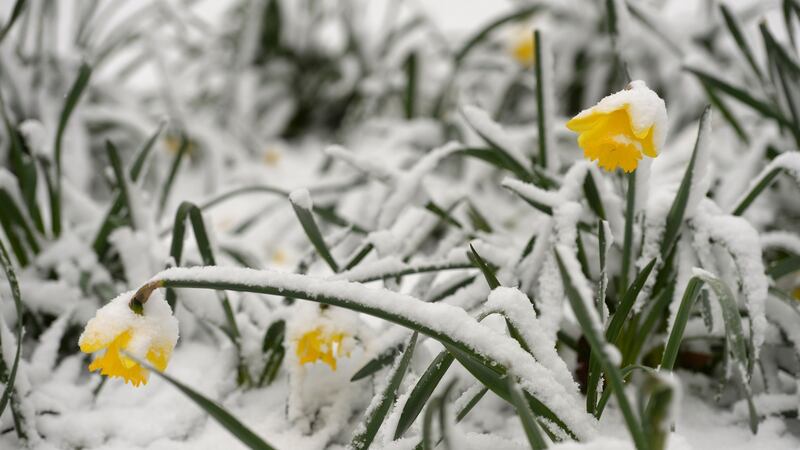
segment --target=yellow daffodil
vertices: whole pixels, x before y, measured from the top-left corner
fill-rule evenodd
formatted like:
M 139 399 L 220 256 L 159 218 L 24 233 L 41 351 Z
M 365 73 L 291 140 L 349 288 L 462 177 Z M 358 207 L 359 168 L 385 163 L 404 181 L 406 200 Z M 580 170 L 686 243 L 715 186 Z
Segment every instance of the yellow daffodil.
M 532 67 L 535 62 L 535 49 L 533 37 L 533 33 L 529 30 L 525 30 L 523 31 L 519 31 L 515 34 L 511 50 L 512 55 L 519 64 L 526 68 Z
M 281 159 L 281 153 L 278 149 L 270 147 L 265 152 L 263 156 L 263 160 L 266 165 L 273 167 L 277 166 Z
M 597 105 L 583 111 L 567 122 L 567 127 L 571 130 L 579 133 L 578 144 L 583 149 L 585 158 L 598 161 L 599 165 L 610 172 L 619 167 L 628 173 L 635 170 L 643 156 L 654 158 L 658 155 L 664 143 L 667 117 L 664 101 L 642 81 L 633 81 L 623 90 L 603 98 Z
M 288 259 L 285 251 L 279 248 L 275 249 L 272 253 L 272 262 L 277 265 L 285 265 Z
M 141 314 L 135 312 L 128 306 L 132 293 L 128 292 L 119 296 L 97 311 L 95 317 L 89 320 L 79 340 L 80 351 L 87 353 L 94 353 L 105 349 L 104 354 L 95 358 L 89 367 L 90 371 L 99 371 L 104 376 L 119 377 L 135 386 L 147 383 L 149 371 L 125 353 L 129 354 L 138 359 L 147 361 L 159 371 L 164 371 L 178 338 L 178 324 L 164 298 L 154 296 L 144 305 Z
M 318 361 L 321 361 L 330 366 L 335 372 L 337 365 L 337 357 L 342 355 L 343 351 L 342 341 L 347 335 L 342 332 L 333 332 L 321 326 L 304 333 L 297 341 L 296 346 L 296 354 L 301 365 Z
M 179 136 L 173 135 L 169 135 L 164 138 L 165 145 L 168 151 L 172 154 L 178 155 L 182 144 L 183 139 Z M 195 148 L 195 143 L 190 139 L 187 143 L 187 147 L 185 151 L 187 155 L 193 155 Z

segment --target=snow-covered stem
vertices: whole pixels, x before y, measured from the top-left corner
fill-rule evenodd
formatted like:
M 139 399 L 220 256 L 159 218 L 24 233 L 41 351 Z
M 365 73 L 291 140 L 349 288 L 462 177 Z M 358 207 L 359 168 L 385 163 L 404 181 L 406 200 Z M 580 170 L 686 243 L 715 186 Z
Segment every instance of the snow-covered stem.
M 419 332 L 460 350 L 499 376 L 507 373 L 517 377 L 522 388 L 542 403 L 552 413 L 551 418 L 569 435 L 579 439 L 587 439 L 595 433 L 595 419 L 582 412 L 582 407 L 553 376 L 551 372 L 540 364 L 513 339 L 480 324 L 463 309 L 443 303 L 431 304 L 410 296 L 381 288 L 374 288 L 343 280 L 331 280 L 273 271 L 210 266 L 212 267 L 178 268 L 168 269 L 157 274 L 134 294 L 131 301 L 144 303 L 154 290 L 161 287 L 178 288 L 198 288 L 249 292 L 292 297 L 340 307 L 378 317 Z

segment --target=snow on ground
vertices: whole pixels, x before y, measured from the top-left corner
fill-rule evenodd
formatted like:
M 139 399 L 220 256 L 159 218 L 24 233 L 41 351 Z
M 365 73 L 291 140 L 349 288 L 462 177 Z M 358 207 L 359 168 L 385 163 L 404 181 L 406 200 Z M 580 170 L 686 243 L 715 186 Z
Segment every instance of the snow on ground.
M 87 380 L 81 358 L 74 358 L 60 369 L 56 379 L 41 388 L 40 395 L 50 398 L 54 414 L 41 416 L 41 430 L 54 438 L 49 442 L 62 448 L 122 450 L 137 449 L 160 450 L 198 449 L 202 450 L 246 448 L 186 397 L 165 381 L 154 377 L 146 386 L 135 390 L 118 380 L 109 380 L 93 403 L 90 393 L 97 379 Z M 212 398 L 223 397 L 223 405 L 263 438 L 280 449 L 344 449 L 342 441 L 327 446 L 320 436 L 301 432 L 286 421 L 285 408 L 288 377 L 281 376 L 269 387 L 231 394 L 233 373 L 225 352 L 207 344 L 191 342 L 177 348 L 167 373 Z M 782 420 L 773 417 L 764 420 L 757 436 L 751 435 L 745 424 L 746 418 L 687 394 L 681 403 L 675 432 L 670 436 L 669 450 L 702 449 L 749 450 L 755 448 L 778 450 L 799 448 L 800 440 L 789 431 Z M 477 437 L 474 431 L 464 435 L 464 449 L 497 448 L 525 448 L 524 434 L 517 420 L 497 422 L 498 410 L 505 408 L 503 401 L 490 395 L 466 417 L 465 422 L 479 429 L 485 428 L 500 432 L 503 438 Z M 566 443 L 553 448 L 596 450 L 632 448 L 618 410 L 611 406 L 600 423 L 598 439 L 588 444 Z M 343 379 L 358 369 L 357 364 L 344 364 L 339 370 Z M 6 433 L 0 440 L 0 447 L 13 448 L 17 441 Z M 385 448 L 390 449 L 410 448 L 417 443 L 403 441 Z M 312 369 L 328 370 L 327 366 L 318 362 Z M 458 433 L 467 432 L 459 426 Z

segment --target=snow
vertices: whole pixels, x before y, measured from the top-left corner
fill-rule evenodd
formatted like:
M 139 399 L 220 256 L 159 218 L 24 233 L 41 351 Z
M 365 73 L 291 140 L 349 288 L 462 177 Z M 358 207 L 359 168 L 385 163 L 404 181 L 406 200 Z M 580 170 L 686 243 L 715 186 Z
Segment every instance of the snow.
M 472 265 L 464 252 L 457 252 L 454 257 L 440 260 L 420 261 L 416 261 L 413 263 L 406 263 L 394 256 L 386 257 L 338 274 L 331 278 L 363 282 L 387 278 L 393 274 L 400 273 L 413 273 L 431 271 L 440 271 L 452 269 L 459 269 L 472 268 Z
M 326 148 L 325 152 L 331 156 L 337 158 L 358 169 L 384 182 L 392 182 L 395 178 L 398 175 L 372 159 L 365 156 L 357 155 L 341 146 L 334 145 Z
M 752 180 L 747 188 L 743 192 L 739 200 L 734 203 L 734 206 L 737 205 L 767 176 L 772 172 L 779 169 L 784 170 L 789 176 L 793 177 L 798 184 L 800 184 L 800 153 L 796 152 L 787 152 L 781 154 L 776 157 Z
M 767 325 L 764 311 L 769 283 L 764 271 L 761 247 L 758 233 L 749 222 L 739 217 L 720 215 L 714 215 L 705 213 L 696 215 L 695 220 L 700 230 L 705 233 L 707 237 L 730 253 L 741 281 L 741 285 L 749 315 L 751 319 L 750 323 L 754 348 L 757 354 L 764 341 L 764 336 Z
M 571 395 L 578 401 L 578 387 L 564 361 L 556 351 L 555 340 L 544 331 L 527 296 L 515 288 L 497 287 L 490 293 L 486 306 L 487 310 L 503 312 L 506 318 L 512 322 L 522 335 L 534 358 L 552 372 L 553 376 L 565 389 Z
M 30 361 L 30 372 L 31 380 L 35 383 L 45 380 L 56 365 L 60 342 L 63 337 L 67 326 L 72 315 L 72 311 L 67 311 L 59 316 L 41 336 L 39 340 L 40 344 L 35 350 L 31 356 Z
M 760 238 L 761 244 L 764 249 L 780 249 L 800 255 L 800 237 L 796 234 L 784 231 L 773 231 L 761 233 Z
M 293 191 L 289 194 L 289 198 L 292 203 L 300 208 L 307 210 L 311 210 L 313 207 L 313 205 L 308 189 L 298 189 Z
M 529 201 L 553 208 L 557 206 L 565 200 L 563 196 L 559 192 L 546 190 L 532 184 L 523 182 L 512 178 L 505 178 L 502 182 L 503 186 L 517 193 L 521 196 Z
M 741 87 L 790 118 L 783 92 L 764 85 L 752 72 L 715 9 L 671 0 L 647 5 L 616 0 L 619 34 L 613 48 L 605 26 L 605 7 L 576 0 L 532 3 L 441 0 L 437 2 L 236 1 L 228 4 L 205 1 L 85 6 L 31 1 L 1 45 L 3 108 L 37 167 L 34 197 L 45 227 L 38 230 L 9 148 L 6 126 L 0 125 L 0 185 L 16 203 L 41 250 L 12 246 L 15 218 L 2 210 L 0 236 L 20 282 L 25 314 L 19 325 L 5 278 L 0 274 L 0 337 L 6 367 L 14 353 L 16 332 L 23 331 L 22 356 L 12 401 L 29 442 L 18 440 L 9 408 L 1 416 L 0 448 L 171 449 L 246 448 L 181 392 L 155 375 L 139 389 L 86 370 L 92 356 L 81 353 L 78 344 L 131 329 L 140 337 L 128 350 L 139 356 L 155 342 L 174 349 L 167 372 L 215 401 L 278 449 L 342 450 L 385 385 L 391 366 L 351 383 L 351 376 L 377 355 L 409 338 L 409 324 L 425 330 L 373 448 L 412 450 L 420 440 L 422 417 L 398 441 L 391 438 L 411 389 L 445 341 L 454 340 L 509 369 L 510 376 L 552 408 L 585 440 L 548 445 L 557 449 L 633 449 L 626 426 L 613 398 L 598 421 L 588 414 L 576 381 L 582 358 L 566 344 L 582 335 L 565 293 L 555 254 L 562 258 L 595 330 L 601 334 L 609 318 L 598 297 L 616 305 L 625 287 L 619 285 L 626 179 L 585 160 L 565 124 L 575 112 L 607 96 L 584 114 L 628 107 L 636 131 L 654 128 L 659 156 L 642 160 L 636 171 L 634 254 L 637 268 L 658 261 L 634 307 L 642 315 L 652 310 L 655 279 L 666 276 L 672 303 L 645 342 L 639 363 L 647 365 L 663 346 L 687 281 L 693 276 L 713 274 L 731 288 L 757 352 L 750 388 L 760 415 L 759 432 L 751 434 L 742 392 L 725 378 L 744 368 L 725 363 L 723 310 L 708 287 L 710 313 L 699 302 L 689 318 L 682 347 L 714 362 L 701 372 L 685 364 L 659 378 L 678 393 L 661 428 L 670 432 L 666 448 L 798 448 L 797 404 L 800 343 L 800 308 L 792 298 L 800 280 L 795 272 L 774 279 L 765 272 L 787 254 L 800 254 L 798 188 L 800 160 L 790 129 L 721 91 L 717 103 L 683 66 L 689 60 Z M 438 387 L 455 382 L 444 426 L 455 449 L 527 449 L 521 422 L 508 403 L 489 391 L 457 425 L 452 416 L 485 387 L 460 364 L 451 366 Z M 217 291 L 179 287 L 174 316 L 157 289 L 139 317 L 127 307 L 131 294 L 154 275 L 245 283 L 228 292 L 240 336 L 235 344 L 220 326 L 227 322 Z M 113 218 L 108 251 L 99 255 L 93 247 L 99 224 L 119 192 L 101 147 L 108 140 L 118 147 L 125 171 L 160 122 L 166 124 L 136 182 L 128 182 L 131 209 Z M 688 206 L 670 268 L 660 259 L 665 220 L 696 143 L 698 117 L 705 103 L 726 105 L 748 137 L 742 140 L 722 115 L 703 123 Z M 63 135 L 62 231 L 53 233 L 46 174 L 52 175 L 52 148 L 63 103 L 79 64 L 88 54 L 95 71 Z M 218 268 L 193 268 L 201 259 L 189 234 L 181 268 L 156 274 L 169 264 L 175 208 L 184 200 L 200 205 Z M 765 60 L 759 20 L 784 44 L 788 38 L 779 5 L 753 1 L 732 5 L 761 67 Z M 463 154 L 466 148 L 502 147 L 526 171 L 538 169 L 538 115 L 544 116 L 549 186 Z M 332 276 L 309 243 L 291 208 L 314 210 L 316 220 L 337 261 L 349 261 L 365 248 L 371 251 L 354 267 Z M 344 334 L 336 370 L 321 361 L 298 364 L 297 339 L 316 328 Z M 540 29 L 546 106 L 538 110 L 534 69 L 514 59 L 512 39 Z M 265 366 L 264 331 L 279 320 L 287 325 L 278 349 L 286 353 L 271 385 L 258 385 Z M 503 24 L 485 34 L 458 63 L 451 57 L 485 25 L 520 8 L 539 7 L 535 13 Z M 192 140 L 162 212 L 156 207 L 183 132 Z M 502 287 L 492 290 L 467 257 L 470 244 L 494 268 Z M 780 174 L 740 218 L 729 214 L 752 188 L 779 170 Z M 417 58 L 413 117 L 406 117 L 407 60 Z M 583 186 L 591 175 L 606 214 L 602 223 L 588 204 Z M 638 372 L 626 384 L 629 398 L 645 395 L 649 376 Z M 281 26 L 266 29 L 271 4 L 279 4 Z M 326 306 L 301 299 L 333 294 L 339 306 Z M 425 209 L 430 202 L 447 211 L 458 226 Z M 611 362 L 620 363 L 620 349 L 610 343 L 602 348 Z M 635 79 L 625 90 L 618 56 Z M 280 48 L 269 50 L 269 31 L 279 29 Z M 578 258 L 578 235 L 587 261 L 586 275 Z M 253 382 L 237 383 L 241 363 Z M 0 15 L 7 20 L 14 2 L 4 2 Z M 372 315 L 401 314 L 393 323 Z M 565 438 L 550 420 L 542 425 Z M 598 231 L 606 233 L 606 247 L 599 246 Z M 477 211 L 492 229 L 478 226 Z
M 461 113 L 469 125 L 477 132 L 504 150 L 520 164 L 524 167 L 528 165 L 523 155 L 524 153 L 518 148 L 517 143 L 507 138 L 507 134 L 500 125 L 493 120 L 485 110 L 473 105 L 466 105 L 461 108 Z

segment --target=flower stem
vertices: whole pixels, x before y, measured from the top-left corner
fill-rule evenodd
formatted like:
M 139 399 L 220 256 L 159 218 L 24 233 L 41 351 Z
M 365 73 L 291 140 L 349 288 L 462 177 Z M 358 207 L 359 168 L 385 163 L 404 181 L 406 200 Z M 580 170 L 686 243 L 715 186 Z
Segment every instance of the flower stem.
M 627 186 L 626 199 L 625 222 L 623 248 L 623 253 L 619 290 L 620 294 L 627 290 L 632 256 L 633 227 L 635 218 L 636 188 L 636 172 L 635 170 L 627 174 Z

